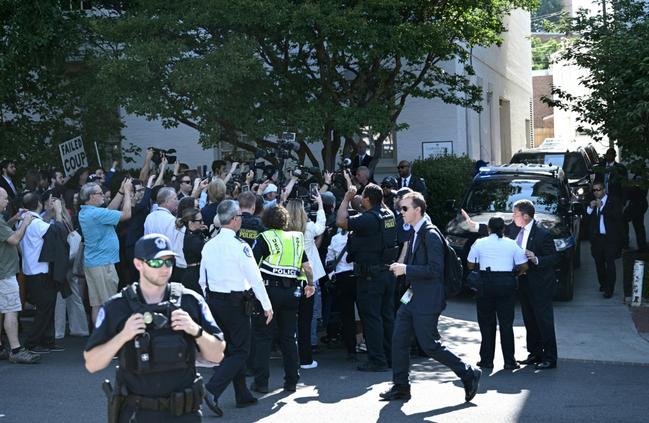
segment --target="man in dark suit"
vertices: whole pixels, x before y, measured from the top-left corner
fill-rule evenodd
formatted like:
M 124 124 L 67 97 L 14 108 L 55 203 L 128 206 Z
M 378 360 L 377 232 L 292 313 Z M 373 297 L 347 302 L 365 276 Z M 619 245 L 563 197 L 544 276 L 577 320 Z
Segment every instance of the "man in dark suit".
M 614 148 L 609 148 L 604 156 L 604 160 L 594 169 L 595 175 L 594 183 L 602 183 L 608 196 L 617 198 L 623 201 L 626 199 L 625 190 L 628 179 L 628 173 L 626 167 L 620 163 L 616 162 L 616 152 Z
M 0 187 L 5 189 L 7 193 L 10 200 L 14 200 L 18 193 L 18 189 L 15 185 L 15 181 L 13 179 L 16 173 L 16 168 L 15 161 L 11 160 L 3 160 L 0 164 L 2 174 L 0 177 Z
M 587 213 L 591 216 L 590 227 L 591 253 L 595 261 L 598 279 L 604 298 L 611 298 L 614 290 L 616 275 L 615 259 L 620 256 L 623 239 L 624 221 L 621 201 L 616 197 L 606 194 L 602 182 L 593 183 L 593 194 L 595 198 L 587 208 Z
M 399 188 L 407 187 L 412 189 L 413 191 L 420 192 L 427 199 L 428 194 L 426 185 L 424 179 L 411 175 L 411 163 L 403 159 L 398 166 L 398 173 L 399 175 L 397 179 L 399 183 Z
M 514 240 L 525 252 L 528 259 L 528 271 L 519 277 L 519 296 L 524 323 L 527 332 L 526 341 L 528 353 L 527 359 L 518 362 L 522 364 L 535 364 L 538 370 L 557 368 L 557 348 L 554 324 L 552 301 L 556 283 L 554 267 L 560 260 L 560 256 L 557 252 L 551 234 L 534 220 L 535 209 L 533 203 L 528 200 L 519 200 L 513 204 L 513 222 L 505 227 L 505 235 Z M 483 224 L 478 225 L 462 210 L 464 216 L 468 224 L 473 226 L 483 236 L 487 236 L 487 226 Z
M 380 395 L 383 400 L 410 400 L 409 367 L 409 357 L 412 338 L 415 337 L 424 353 L 450 368 L 462 380 L 465 391 L 465 401 L 470 402 L 477 393 L 481 373 L 480 369 L 473 369 L 441 344 L 437 326 L 440 313 L 446 308 L 444 281 L 444 244 L 434 226 L 425 219 L 426 203 L 423 196 L 419 193 L 414 192 L 405 195 L 400 203 L 401 211 L 405 221 L 414 228 L 409 245 L 413 246 L 406 255 L 405 263 L 394 263 L 389 267 L 395 276 L 405 275 L 408 289 L 401 299 L 402 304 L 397 313 L 392 342 L 393 387 Z
M 352 159 L 352 163 L 351 167 L 352 173 L 355 173 L 356 169 L 362 166 L 370 168 L 370 164 L 373 160 L 373 156 L 372 156 L 367 153 L 368 146 L 366 142 L 362 140 L 357 142 L 356 151 L 356 156 Z

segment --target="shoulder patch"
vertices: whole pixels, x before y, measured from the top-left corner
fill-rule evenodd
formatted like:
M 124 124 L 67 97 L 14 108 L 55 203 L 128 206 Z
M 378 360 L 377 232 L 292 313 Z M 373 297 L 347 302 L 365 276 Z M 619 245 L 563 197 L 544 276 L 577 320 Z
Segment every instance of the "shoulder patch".
M 407 223 L 404 223 L 403 226 L 403 230 L 405 231 L 409 231 L 411 229 L 411 225 Z
M 207 304 L 204 300 L 202 303 L 201 310 L 203 317 L 208 323 L 212 325 L 217 326 L 217 325 Z
M 95 328 L 99 328 L 102 324 L 105 319 L 105 310 L 103 306 L 102 306 L 99 311 L 96 318 Z
M 247 257 L 252 258 L 252 252 L 248 244 L 244 242 L 247 245 L 244 245 L 243 250 L 244 253 Z

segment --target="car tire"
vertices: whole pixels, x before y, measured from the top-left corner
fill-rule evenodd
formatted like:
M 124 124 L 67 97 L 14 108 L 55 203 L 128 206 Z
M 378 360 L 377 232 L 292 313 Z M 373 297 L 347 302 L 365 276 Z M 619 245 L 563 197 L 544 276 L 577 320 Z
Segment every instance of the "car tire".
M 571 253 L 571 257 L 564 261 L 567 265 L 562 265 L 561 269 L 559 282 L 556 294 L 555 299 L 559 301 L 571 301 L 574 296 L 574 267 L 574 257 L 572 257 L 575 253 L 575 249 Z

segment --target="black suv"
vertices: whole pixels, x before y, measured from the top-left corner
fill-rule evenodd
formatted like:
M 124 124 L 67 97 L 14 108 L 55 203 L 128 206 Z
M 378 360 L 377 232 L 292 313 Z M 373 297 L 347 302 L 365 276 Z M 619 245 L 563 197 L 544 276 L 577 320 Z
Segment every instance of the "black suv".
M 542 146 L 534 149 L 522 150 L 514 154 L 509 163 L 536 164 L 544 164 L 562 167 L 568 180 L 571 190 L 579 202 L 581 202 L 586 208 L 591 198 L 592 182 L 594 173 L 593 168 L 597 163 L 592 161 L 590 152 L 583 147 L 572 147 L 568 144 L 556 144 L 552 143 L 547 146 Z
M 491 217 L 501 217 L 508 223 L 512 221 L 512 206 L 517 200 L 528 199 L 535 204 L 535 220 L 553 235 L 556 250 L 561 253 L 561 261 L 555 268 L 557 284 L 555 298 L 559 300 L 569 301 L 573 298 L 574 282 L 574 269 L 579 266 L 580 245 L 578 241 L 583 206 L 576 200 L 570 189 L 566 178 L 562 169 L 556 166 L 511 164 L 497 167 L 482 167 L 466 192 L 462 202 L 457 209 L 457 216 L 447 226 L 446 230 L 448 241 L 465 263 L 471 246 L 477 238 L 477 234 L 469 230 L 459 210 L 464 209 L 475 222 L 486 224 Z

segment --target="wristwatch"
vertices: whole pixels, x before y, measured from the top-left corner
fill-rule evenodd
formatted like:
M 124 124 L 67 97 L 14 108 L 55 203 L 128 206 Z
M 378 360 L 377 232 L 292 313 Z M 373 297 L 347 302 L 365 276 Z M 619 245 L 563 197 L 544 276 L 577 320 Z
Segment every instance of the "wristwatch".
M 196 335 L 194 335 L 195 340 L 196 339 L 200 338 L 203 334 L 203 328 L 201 327 L 199 327 L 199 329 Z

